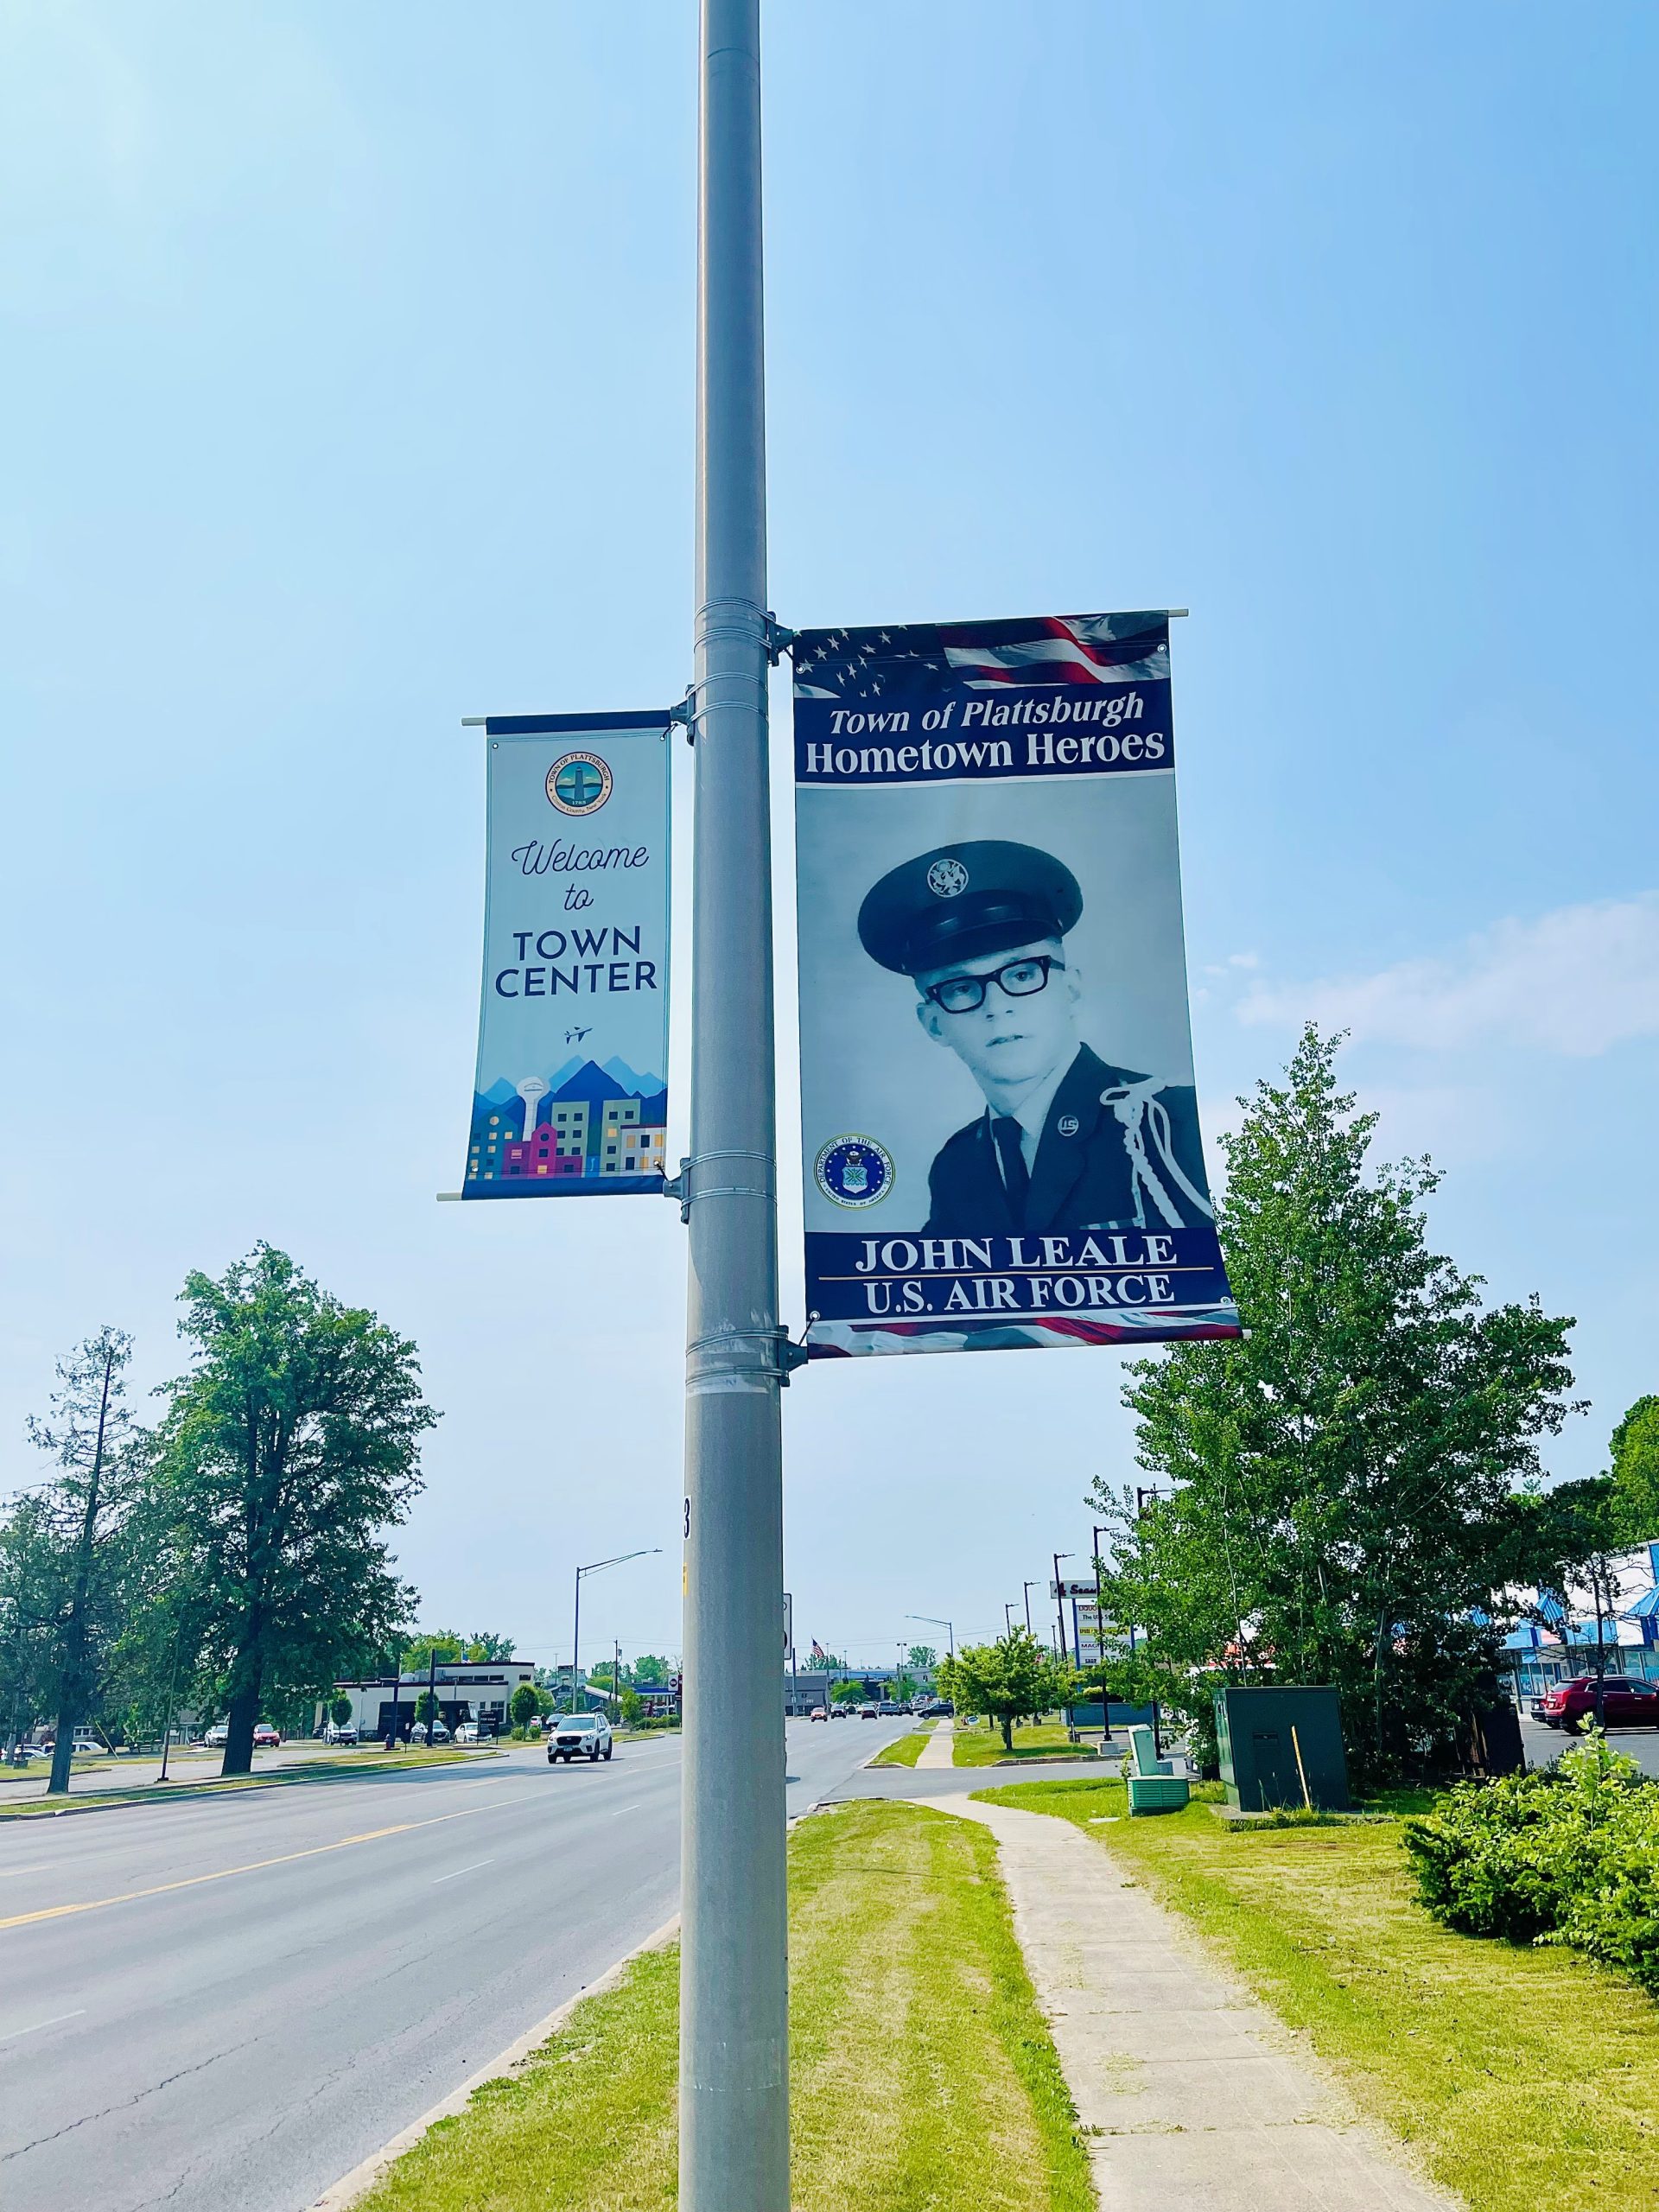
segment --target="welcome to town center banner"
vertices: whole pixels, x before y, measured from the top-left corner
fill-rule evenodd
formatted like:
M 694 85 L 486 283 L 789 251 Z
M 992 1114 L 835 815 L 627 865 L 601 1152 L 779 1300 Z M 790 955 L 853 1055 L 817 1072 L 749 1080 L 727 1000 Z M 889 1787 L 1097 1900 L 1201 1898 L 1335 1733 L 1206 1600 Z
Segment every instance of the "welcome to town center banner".
M 670 830 L 669 714 L 493 717 L 486 721 L 487 855 L 482 993 L 475 1088 L 462 1198 L 498 1198 L 661 1192 L 666 1143 Z
M 1214 1227 L 1195 1098 L 1185 966 L 1166 613 L 804 632 L 794 641 L 799 971 L 808 1347 L 813 1357 L 1150 1342 L 1241 1333 Z

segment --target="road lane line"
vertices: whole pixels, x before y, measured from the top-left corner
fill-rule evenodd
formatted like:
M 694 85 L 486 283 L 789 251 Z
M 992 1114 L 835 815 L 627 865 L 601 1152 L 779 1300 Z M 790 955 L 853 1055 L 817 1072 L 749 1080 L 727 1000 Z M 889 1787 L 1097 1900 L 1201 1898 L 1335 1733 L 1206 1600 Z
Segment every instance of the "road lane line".
M 12 1878 L 49 1870 L 51 1862 L 41 1862 L 35 1865 L 16 1868 L 0 1869 L 0 1878 Z
M 490 1806 L 463 1808 L 454 1813 L 392 1825 L 268 1859 L 98 1899 L 53 1906 L 0 1919 L 0 1932 L 30 1923 L 92 1911 L 129 1902 L 138 1901 L 328 1853 L 384 1838 L 467 1817 L 537 1796 L 547 1802 L 543 1792 L 525 1792 L 521 1798 L 499 1801 Z
M 493 1864 L 495 1860 L 492 1858 L 452 1872 L 433 1880 L 433 1886 Z
M 84 2016 L 87 2008 L 75 2008 L 74 2010 L 22 2028 L 0 2034 L 0 2043 L 35 2032 L 72 2018 Z

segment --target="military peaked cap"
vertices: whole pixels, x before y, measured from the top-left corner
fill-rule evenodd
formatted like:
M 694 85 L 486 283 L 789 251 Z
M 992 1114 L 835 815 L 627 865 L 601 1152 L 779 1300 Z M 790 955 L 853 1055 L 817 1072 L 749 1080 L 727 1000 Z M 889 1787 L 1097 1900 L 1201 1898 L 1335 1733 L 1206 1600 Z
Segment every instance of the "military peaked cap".
M 1000 841 L 972 841 L 937 848 L 902 864 L 876 882 L 861 903 L 857 925 L 861 943 L 874 961 L 894 972 L 912 975 L 1039 940 L 1064 936 L 1077 923 L 1084 906 L 1080 887 L 1070 870 L 1051 855 L 1028 845 Z

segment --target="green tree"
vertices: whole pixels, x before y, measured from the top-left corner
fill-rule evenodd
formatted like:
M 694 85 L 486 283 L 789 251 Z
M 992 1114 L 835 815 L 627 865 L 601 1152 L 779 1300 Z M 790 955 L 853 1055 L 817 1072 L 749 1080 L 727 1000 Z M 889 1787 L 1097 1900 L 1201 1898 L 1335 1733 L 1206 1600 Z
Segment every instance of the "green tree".
M 522 1681 L 513 1691 L 509 1706 L 510 1719 L 516 1729 L 524 1730 L 537 1714 L 539 1710 L 537 1694 L 533 1683 Z
M 3 1733 L 5 1758 L 10 1761 L 29 1724 L 47 1709 L 51 1695 L 61 1590 L 62 1552 L 40 1497 L 27 1493 L 14 1501 L 0 1520 L 0 1733 Z
M 434 1722 L 442 1719 L 440 1701 L 433 1691 L 429 1688 L 420 1691 L 415 1702 L 413 1719 L 415 1726 L 425 1729 L 429 1728 Z
M 907 1654 L 909 1664 L 913 1668 L 923 1672 L 931 1671 L 936 1665 L 938 1656 L 935 1648 L 923 1644 L 912 1644 Z
M 836 1682 L 830 1692 L 831 1702 L 837 1704 L 854 1704 L 864 1701 L 868 1694 L 862 1681 L 849 1679 Z
M 493 1663 L 511 1661 L 515 1656 L 515 1643 L 512 1637 L 488 1631 L 479 1631 L 467 1638 L 464 1657 L 470 1663 Z
M 68 1792 L 73 1733 L 93 1711 L 109 1656 L 121 1630 L 122 1584 L 128 1562 L 124 1540 L 143 1479 L 148 1440 L 124 1402 L 124 1377 L 131 1356 L 131 1337 L 107 1325 L 58 1363 L 49 1414 L 29 1423 L 29 1440 L 57 1461 L 57 1472 L 40 1486 L 36 1598 L 51 1613 L 49 1667 L 57 1731 L 48 1794 Z
M 351 1720 L 353 1708 L 351 1698 L 342 1694 L 335 1696 L 329 1704 L 328 1710 L 330 1719 L 337 1728 L 343 1727 Z
M 1423 1204 L 1440 1179 L 1427 1160 L 1373 1168 L 1367 1160 L 1376 1122 L 1336 1085 L 1336 1042 L 1308 1028 L 1281 1084 L 1260 1084 L 1236 1134 L 1221 1139 L 1229 1169 L 1217 1221 L 1247 1336 L 1243 1341 L 1186 1343 L 1132 1365 L 1124 1398 L 1136 1417 L 1140 1465 L 1174 1487 L 1144 1507 L 1096 1480 L 1090 1501 L 1114 1534 L 1114 1560 L 1102 1579 L 1105 1619 L 1137 1630 L 1135 1655 L 1108 1670 L 1119 1696 L 1148 1682 L 1192 1724 L 1199 1752 L 1212 1751 L 1211 1690 L 1220 1681 L 1335 1683 L 1352 1765 L 1367 1783 L 1435 1766 L 1484 1675 L 1497 1662 L 1505 1586 L 1536 1579 L 1539 1523 L 1527 1500 L 1541 1479 L 1537 1440 L 1558 1430 L 1569 1409 L 1568 1320 L 1544 1315 L 1536 1300 L 1482 1309 L 1479 1281 L 1427 1247 Z
M 624 1687 L 620 1700 L 620 1715 L 622 1724 L 631 1729 L 639 1727 L 645 1716 L 645 1701 L 637 1690 L 631 1687 Z
M 1632 1544 L 1659 1538 L 1659 1395 L 1647 1395 L 1635 1402 L 1614 1431 L 1611 1441 L 1611 1477 L 1622 1532 Z
M 401 1664 L 404 1673 L 414 1674 L 428 1669 L 434 1657 L 439 1664 L 460 1663 L 470 1656 L 464 1638 L 452 1631 L 420 1630 L 403 1648 Z
M 402 1521 L 419 1488 L 418 1440 L 436 1417 L 421 1396 L 415 1348 L 362 1309 L 347 1307 L 321 1289 L 284 1254 L 264 1244 L 217 1280 L 196 1272 L 187 1279 L 181 1332 L 195 1350 L 193 1368 L 173 1385 L 159 1443 L 174 1548 L 200 1611 L 202 1666 L 221 1687 L 230 1728 L 222 1771 L 236 1775 L 251 1770 L 252 1729 L 267 1694 L 323 1693 L 344 1664 L 387 1649 L 408 1614 L 410 1594 L 392 1573 L 383 1530 Z
M 646 1654 L 639 1656 L 634 1663 L 632 1672 L 634 1683 L 642 1686 L 663 1686 L 670 1681 L 673 1671 L 665 1659 L 657 1655 Z
M 960 1713 L 982 1714 L 1000 1726 L 1005 1749 L 1012 1751 L 1014 1723 L 1034 1719 L 1065 1704 L 1071 1691 L 1071 1669 L 1063 1665 L 1020 1624 L 991 1644 L 965 1647 L 940 1663 L 938 1678 L 941 1690 Z

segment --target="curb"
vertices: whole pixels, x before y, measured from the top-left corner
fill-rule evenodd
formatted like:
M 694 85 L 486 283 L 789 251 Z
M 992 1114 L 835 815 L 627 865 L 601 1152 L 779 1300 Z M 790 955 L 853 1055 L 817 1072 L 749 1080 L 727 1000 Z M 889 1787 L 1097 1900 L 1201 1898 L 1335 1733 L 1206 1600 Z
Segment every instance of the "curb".
M 219 1778 L 161 1789 L 159 1784 L 131 1785 L 130 1795 L 100 1796 L 93 1802 L 70 1802 L 45 1812 L 25 1811 L 22 1806 L 45 1801 L 21 1801 L 16 1805 L 0 1804 L 0 1832 L 10 1823 L 22 1824 L 72 1815 L 80 1816 L 141 1807 L 205 1802 L 216 1797 L 243 1797 L 281 1788 L 327 1784 L 367 1778 L 372 1775 L 399 1771 L 385 1761 L 350 1772 L 286 1776 L 276 1771 L 248 1777 Z M 435 1765 L 458 1765 L 503 1756 L 499 1751 L 429 1763 Z
M 459 2113 L 480 2086 L 518 2069 L 565 2021 L 578 2005 L 613 1987 L 635 1960 L 671 1942 L 678 1933 L 680 1923 L 677 1914 L 523 2034 L 453 2091 L 334 2183 L 307 2209 L 307 2212 L 344 2212 L 359 2202 L 402 2153 L 413 2147 L 436 2122 Z

